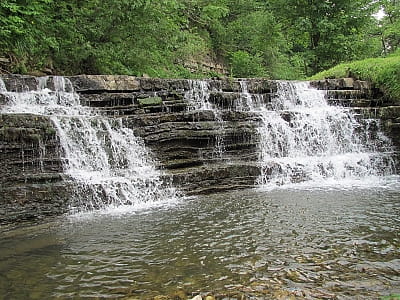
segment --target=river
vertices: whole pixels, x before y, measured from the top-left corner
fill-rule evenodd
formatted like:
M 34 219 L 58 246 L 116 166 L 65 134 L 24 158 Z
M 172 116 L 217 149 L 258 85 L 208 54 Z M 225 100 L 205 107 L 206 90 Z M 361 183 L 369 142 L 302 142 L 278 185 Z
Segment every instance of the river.
M 195 197 L 162 204 L 152 208 L 111 210 L 65 216 L 39 224 L 26 224 L 22 227 L 4 230 L 0 237 L 0 299 L 132 298 L 149 298 L 159 295 L 174 295 L 179 289 L 190 295 L 202 294 L 229 295 L 235 299 L 245 296 L 263 299 L 277 299 L 281 295 L 291 295 L 304 299 L 377 299 L 381 296 L 400 292 L 400 191 L 397 177 L 388 177 L 375 186 L 361 185 L 357 187 L 334 186 L 319 188 L 305 186 L 267 190 L 260 188 Z

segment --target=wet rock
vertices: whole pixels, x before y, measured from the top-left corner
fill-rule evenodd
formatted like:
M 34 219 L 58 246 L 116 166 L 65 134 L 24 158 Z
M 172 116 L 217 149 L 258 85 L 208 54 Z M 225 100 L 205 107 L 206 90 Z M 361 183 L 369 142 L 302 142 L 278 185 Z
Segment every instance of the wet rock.
M 148 97 L 150 98 L 146 98 L 138 99 L 138 100 L 140 107 L 153 106 L 160 105 L 162 104 L 162 100 L 161 97 Z
M 21 92 L 36 91 L 38 87 L 38 82 L 37 78 L 33 76 L 20 75 L 16 75 L 12 74 L 14 75 L 3 75 L 1 76 L 5 84 L 6 88 L 8 92 Z
M 68 77 L 72 83 L 76 91 L 80 92 L 107 91 L 138 91 L 140 88 L 140 83 L 137 78 L 132 76 L 118 75 L 80 75 L 78 76 L 74 76 Z
M 368 82 L 364 81 L 356 80 L 352 78 L 342 78 L 340 79 L 327 79 L 321 80 L 311 81 L 311 85 L 319 89 L 324 90 L 372 90 L 372 84 Z

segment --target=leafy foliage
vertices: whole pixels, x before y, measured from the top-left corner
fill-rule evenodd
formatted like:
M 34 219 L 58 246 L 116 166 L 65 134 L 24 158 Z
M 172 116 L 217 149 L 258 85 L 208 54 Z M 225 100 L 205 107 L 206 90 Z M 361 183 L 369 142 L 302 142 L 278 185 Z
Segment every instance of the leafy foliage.
M 343 61 L 379 55 L 379 43 L 373 42 L 374 37 L 369 36 L 369 29 L 375 22 L 372 13 L 378 8 L 374 1 L 364 0 L 349 1 L 347 0 L 326 0 L 322 1 L 306 0 L 273 0 L 270 5 L 279 17 L 279 21 L 283 24 L 284 31 L 294 51 L 297 52 L 304 62 L 306 74 L 312 74 L 337 64 Z
M 384 17 L 381 21 L 380 26 L 382 39 L 383 49 L 386 54 L 395 51 L 400 48 L 400 0 L 382 0 L 378 2 L 380 2 L 381 6 L 385 13 Z
M 161 77 L 207 76 L 207 74 L 192 74 L 186 66 L 188 62 L 203 62 L 207 60 L 225 64 L 233 76 L 263 76 L 272 78 L 289 79 L 301 78 L 345 61 L 390 54 L 400 47 L 400 15 L 399 0 L 321 0 L 238 0 L 234 1 L 222 0 L 121 0 L 117 1 L 107 0 L 1 0 L 0 5 L 0 56 L 11 61 L 8 71 L 23 73 L 49 68 L 60 74 L 89 73 L 147 75 Z M 379 22 L 371 15 L 382 7 L 387 14 Z
M 254 55 L 242 50 L 231 53 L 230 63 L 231 67 L 231 72 L 234 77 L 263 77 L 267 75 L 267 71 L 263 68 L 262 64 L 262 60 L 260 56 Z

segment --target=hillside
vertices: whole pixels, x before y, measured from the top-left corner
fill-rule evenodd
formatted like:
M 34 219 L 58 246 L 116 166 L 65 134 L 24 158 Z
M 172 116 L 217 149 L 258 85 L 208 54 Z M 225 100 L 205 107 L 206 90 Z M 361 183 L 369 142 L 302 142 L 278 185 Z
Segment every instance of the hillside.
M 262 77 L 276 79 L 297 79 L 304 78 L 343 62 L 387 55 L 399 47 L 400 39 L 399 6 L 398 1 L 382 0 L 377 1 L 369 0 L 326 0 L 311 4 L 306 0 L 246 0 L 231 1 L 225 0 L 123 0 L 119 1 L 103 0 L 84 1 L 80 0 L 1 0 L 0 8 L 0 73 L 47 74 L 69 75 L 78 74 L 121 74 L 156 77 L 211 77 L 223 74 L 235 77 Z M 384 8 L 384 18 L 378 21 L 373 15 Z

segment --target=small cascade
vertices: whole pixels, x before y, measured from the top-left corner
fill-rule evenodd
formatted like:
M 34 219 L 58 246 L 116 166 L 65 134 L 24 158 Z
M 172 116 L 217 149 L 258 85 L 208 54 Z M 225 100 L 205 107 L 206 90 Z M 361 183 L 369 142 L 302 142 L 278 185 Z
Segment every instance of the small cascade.
M 199 111 L 204 110 L 208 110 L 215 111 L 212 104 L 209 101 L 210 94 L 209 85 L 207 81 L 205 80 L 189 80 L 189 89 L 186 93 L 185 98 L 189 100 L 191 105 L 189 108 L 191 110 L 195 110 Z
M 264 101 L 263 96 L 262 94 L 250 93 L 248 89 L 248 85 L 247 81 L 243 80 L 241 80 L 240 82 L 239 80 L 240 88 L 240 97 L 238 106 L 236 108 L 237 111 L 243 111 L 258 112 L 263 109 L 266 109 L 263 106 Z
M 7 89 L 3 80 L 2 79 L 1 77 L 0 80 L 0 93 L 7 92 Z
M 380 133 L 371 140 L 368 129 L 355 119 L 351 112 L 346 108 L 329 106 L 326 101 L 324 92 L 309 87 L 307 82 L 277 82 L 277 93 L 272 102 L 272 110 L 260 108 L 256 111 L 260 116 L 262 121 L 258 131 L 260 139 L 260 162 L 262 166 L 262 174 L 259 179 L 260 184 L 268 186 L 283 185 L 305 181 L 317 183 L 327 181 L 333 181 L 353 179 L 358 180 L 373 176 L 389 175 L 394 173 L 394 163 L 387 153 L 391 151 L 390 141 Z
M 241 90 L 240 97 L 238 104 L 236 108 L 239 111 L 253 111 L 256 109 L 255 108 L 252 96 L 249 92 L 247 82 L 242 80 L 243 81 L 239 81 Z
M 102 208 L 126 206 L 139 206 L 175 198 L 177 192 L 171 187 L 165 187 L 161 178 L 162 174 L 156 169 L 155 164 L 141 140 L 135 136 L 131 129 L 124 127 L 121 119 L 113 119 L 98 115 L 94 110 L 80 105 L 79 97 L 74 91 L 71 82 L 63 77 L 39 77 L 37 90 L 33 91 L 18 93 L 2 91 L 8 99 L 8 104 L 2 108 L 3 113 L 28 113 L 49 116 L 56 128 L 63 151 L 65 173 L 73 180 L 74 194 L 71 200 L 71 210 L 76 211 L 84 211 Z
M 224 133 L 224 122 L 221 111 L 217 108 L 209 101 L 210 97 L 210 92 L 209 83 L 205 80 L 189 80 L 189 89 L 185 95 L 185 97 L 191 105 L 187 108 L 190 110 L 201 111 L 211 111 L 213 114 L 219 128 L 218 129 L 219 134 L 215 135 L 215 143 L 214 156 L 221 159 L 225 151 L 225 147 L 223 135 Z

